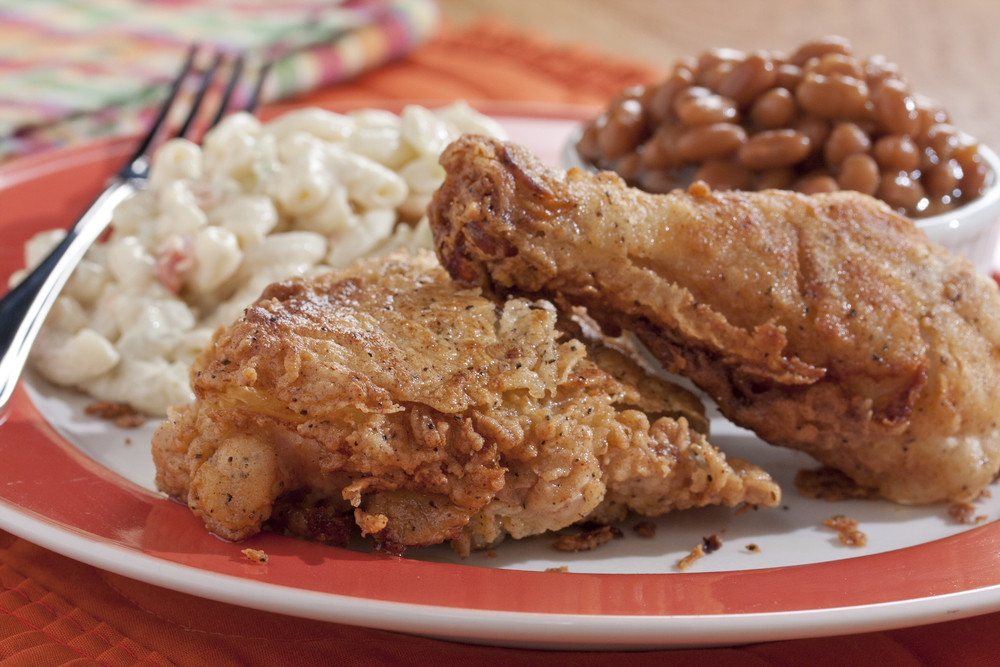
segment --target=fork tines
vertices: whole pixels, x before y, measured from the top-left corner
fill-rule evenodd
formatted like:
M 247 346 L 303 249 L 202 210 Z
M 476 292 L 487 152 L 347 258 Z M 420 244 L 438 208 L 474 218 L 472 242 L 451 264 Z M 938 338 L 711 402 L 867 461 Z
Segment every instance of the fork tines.
M 257 68 L 256 82 L 250 85 L 246 82 L 247 59 L 242 53 L 194 44 L 189 48 L 182 67 L 170 85 L 168 94 L 149 130 L 138 146 L 134 156 L 119 173 L 120 177 L 128 179 L 143 179 L 146 175 L 149 159 L 156 146 L 171 137 L 181 137 L 198 142 L 206 131 L 218 123 L 227 113 L 237 110 L 253 111 L 259 103 L 268 69 L 266 62 Z
M 50 254 L 19 283 L 0 299 L 0 411 L 5 407 L 22 372 L 32 345 L 57 296 L 86 251 L 108 227 L 115 206 L 136 190 L 148 177 L 152 153 L 160 142 L 174 135 L 196 141 L 231 109 L 240 108 L 251 111 L 256 107 L 268 68 L 260 66 L 256 84 L 249 91 L 241 87 L 247 62 L 242 55 L 215 49 L 202 50 L 196 45 L 190 48 L 182 68 L 171 84 L 168 95 L 146 135 L 139 141 L 136 150 Z
M 237 109 L 252 110 L 258 102 L 260 88 L 263 82 L 263 67 L 255 85 L 251 86 L 244 80 L 244 70 L 248 68 L 244 54 L 193 46 L 188 55 L 188 63 L 180 76 L 178 95 L 190 101 L 188 105 L 174 104 L 166 121 L 177 128 L 172 134 L 185 137 L 195 141 L 208 129 L 216 124 L 229 112 Z M 190 112 L 184 113 L 184 106 L 190 106 Z

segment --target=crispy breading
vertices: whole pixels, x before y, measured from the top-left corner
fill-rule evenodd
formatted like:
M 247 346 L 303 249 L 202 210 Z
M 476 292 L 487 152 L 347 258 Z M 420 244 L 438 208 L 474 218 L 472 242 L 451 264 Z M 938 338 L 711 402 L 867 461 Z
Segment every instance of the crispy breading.
M 449 541 L 461 555 L 510 535 L 516 538 L 559 529 L 594 515 L 612 521 L 630 510 L 648 515 L 708 504 L 775 506 L 781 491 L 763 470 L 737 459 L 728 460 L 695 428 L 705 424 L 701 404 L 687 391 L 657 379 L 645 378 L 621 353 L 607 351 L 614 375 L 588 359 L 585 344 L 559 333 L 556 310 L 547 302 L 513 298 L 499 305 L 473 288 L 452 281 L 430 252 L 414 258 L 400 253 L 311 279 L 295 279 L 271 285 L 238 322 L 219 332 L 191 371 L 196 403 L 175 409 L 154 435 L 153 447 L 159 489 L 188 504 L 213 533 L 234 541 L 255 534 L 270 518 L 276 503 L 283 508 L 280 526 L 300 532 L 339 532 L 335 515 L 346 513 L 382 548 L 391 551 Z M 643 394 L 627 378 L 641 377 L 648 390 Z
M 912 223 L 873 198 L 849 191 L 809 196 L 788 192 L 711 192 L 703 185 L 658 196 L 630 188 L 615 174 L 552 169 L 518 145 L 467 135 L 449 146 L 440 158 L 448 176 L 428 209 L 438 255 L 452 275 L 496 293 L 550 299 L 560 305 L 582 307 L 610 335 L 632 330 L 670 372 L 686 375 L 709 394 L 728 418 L 772 443 L 803 450 L 886 498 L 909 504 L 973 498 L 995 478 L 1000 464 L 1000 302 L 996 284 L 963 259 L 933 244 Z

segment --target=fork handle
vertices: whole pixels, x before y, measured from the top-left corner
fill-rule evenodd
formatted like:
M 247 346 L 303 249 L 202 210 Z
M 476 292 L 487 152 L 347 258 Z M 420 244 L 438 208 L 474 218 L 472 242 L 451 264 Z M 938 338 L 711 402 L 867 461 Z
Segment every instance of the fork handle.
M 67 235 L 38 266 L 0 300 L 0 411 L 8 403 L 26 364 L 32 345 L 57 297 L 88 249 L 101 235 L 110 223 L 115 206 L 137 190 L 130 180 L 116 179 L 102 192 L 74 225 L 67 231 Z

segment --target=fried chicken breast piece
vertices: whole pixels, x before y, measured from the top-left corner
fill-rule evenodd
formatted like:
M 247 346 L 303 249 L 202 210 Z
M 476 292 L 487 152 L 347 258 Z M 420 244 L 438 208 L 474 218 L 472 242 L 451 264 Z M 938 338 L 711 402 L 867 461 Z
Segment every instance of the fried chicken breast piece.
M 561 336 L 552 304 L 513 297 L 499 305 L 475 288 L 452 281 L 431 252 L 414 257 L 400 253 L 311 279 L 297 279 L 270 285 L 239 321 L 218 333 L 191 371 L 196 402 L 176 408 L 156 431 L 152 444 L 159 489 L 188 505 L 214 534 L 235 541 L 255 534 L 271 519 L 289 531 L 323 539 L 344 534 L 344 515 L 389 552 L 449 541 L 460 555 L 509 535 L 517 538 L 562 528 L 590 517 L 614 521 L 630 511 L 651 515 L 708 504 L 775 506 L 781 490 L 763 470 L 737 459 L 729 460 L 706 441 L 703 406 L 689 391 L 644 374 L 628 357 L 608 348 L 600 353 L 605 370 L 589 358 L 582 341 Z
M 440 159 L 448 175 L 428 209 L 438 255 L 452 275 L 502 294 L 513 293 L 583 307 L 612 336 L 619 329 L 632 330 L 668 371 L 687 376 L 716 401 L 725 416 L 771 443 L 802 450 L 885 498 L 904 503 L 970 500 L 994 479 L 1000 466 L 1000 300 L 995 282 L 975 272 L 971 263 L 935 245 L 909 221 L 873 198 L 850 192 L 808 196 L 785 192 L 711 192 L 700 183 L 685 191 L 654 195 L 630 188 L 614 174 L 551 169 L 520 146 L 467 135 L 449 146 Z

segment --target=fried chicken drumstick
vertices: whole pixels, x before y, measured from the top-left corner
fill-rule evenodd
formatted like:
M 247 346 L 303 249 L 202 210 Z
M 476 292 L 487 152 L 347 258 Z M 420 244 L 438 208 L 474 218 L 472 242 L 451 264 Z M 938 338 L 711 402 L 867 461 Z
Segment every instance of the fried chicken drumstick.
M 615 174 L 550 169 L 518 145 L 467 135 L 453 143 L 440 158 L 448 176 L 428 209 L 438 256 L 452 275 L 503 295 L 512 293 L 585 308 L 610 336 L 620 329 L 632 330 L 668 371 L 688 376 L 717 402 L 724 415 L 771 443 L 801 450 L 843 473 L 866 490 L 901 503 L 972 500 L 996 477 L 1000 462 L 1000 298 L 995 284 L 964 260 L 933 244 L 910 222 L 873 198 L 847 192 L 810 196 L 781 192 L 711 192 L 700 184 L 662 196 L 629 188 Z
M 648 515 L 709 504 L 775 506 L 781 491 L 763 470 L 737 459 L 728 460 L 697 430 L 706 424 L 700 402 L 686 390 L 642 373 L 628 358 L 606 347 L 589 357 L 585 343 L 561 335 L 552 304 L 513 298 L 500 305 L 450 278 L 430 252 L 414 257 L 401 253 L 312 279 L 297 279 L 271 285 L 238 322 L 219 332 L 192 369 L 196 403 L 177 408 L 157 430 L 152 444 L 159 488 L 187 504 L 215 534 L 234 541 L 255 534 L 267 522 L 281 530 L 324 541 L 341 541 L 354 522 L 388 552 L 449 541 L 459 554 L 489 545 L 505 534 L 522 537 L 562 528 L 585 519 L 608 521 L 619 519 L 629 510 Z

